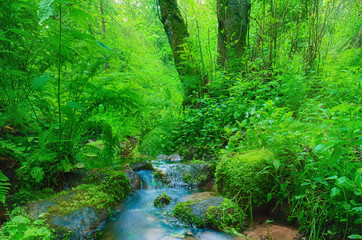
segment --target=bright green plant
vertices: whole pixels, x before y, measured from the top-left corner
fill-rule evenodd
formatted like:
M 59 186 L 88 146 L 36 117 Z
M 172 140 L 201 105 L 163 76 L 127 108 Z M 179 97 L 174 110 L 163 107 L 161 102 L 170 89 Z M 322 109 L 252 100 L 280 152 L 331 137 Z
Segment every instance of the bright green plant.
M 252 204 L 251 209 L 254 206 L 258 207 L 263 205 L 268 201 L 267 196 L 273 189 L 275 184 L 272 175 L 272 171 L 271 167 L 274 159 L 272 152 L 262 149 L 256 149 L 258 150 L 253 150 L 243 153 L 227 153 L 224 155 L 216 168 L 216 182 L 218 191 L 223 195 L 236 201 L 243 206 L 247 206 L 248 204 Z
M 0 235 L 1 239 L 7 240 L 19 240 L 24 239 L 29 240 L 42 239 L 46 240 L 55 239 L 55 237 L 50 229 L 46 224 L 44 220 L 41 219 L 37 220 L 30 219 L 21 209 L 15 209 L 12 213 L 11 220 L 5 223 L 0 231 Z
M 5 176 L 1 170 L 0 171 L 0 201 L 4 204 L 5 204 L 6 198 L 6 196 L 8 192 L 11 189 L 8 187 L 10 184 L 9 182 L 8 184 L 9 179 Z

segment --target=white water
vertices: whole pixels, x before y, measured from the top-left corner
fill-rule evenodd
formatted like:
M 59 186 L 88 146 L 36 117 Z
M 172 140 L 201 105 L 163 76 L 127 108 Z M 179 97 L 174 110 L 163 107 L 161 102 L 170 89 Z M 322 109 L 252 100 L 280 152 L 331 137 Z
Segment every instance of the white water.
M 207 229 L 197 229 L 183 226 L 178 223 L 167 214 L 178 202 L 187 200 L 187 197 L 200 191 L 181 188 L 158 188 L 154 183 L 152 171 L 143 170 L 138 172 L 142 180 L 142 190 L 137 191 L 123 203 L 119 212 L 115 217 L 108 222 L 100 239 L 107 240 L 177 240 L 181 239 L 188 240 L 231 240 L 236 237 L 228 234 Z M 170 204 L 161 210 L 154 207 L 153 202 L 157 196 L 164 192 L 173 199 Z

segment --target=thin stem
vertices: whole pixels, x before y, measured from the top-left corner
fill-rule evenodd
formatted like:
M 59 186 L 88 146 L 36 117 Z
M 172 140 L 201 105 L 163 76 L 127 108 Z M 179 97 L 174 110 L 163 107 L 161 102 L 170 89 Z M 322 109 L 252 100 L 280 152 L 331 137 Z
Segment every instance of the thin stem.
M 62 4 L 60 1 L 59 14 L 59 42 L 58 61 L 58 90 L 57 94 L 58 108 L 58 117 L 59 129 L 58 140 L 61 141 L 62 126 L 61 125 L 62 120 L 61 111 L 61 100 L 60 96 L 61 92 L 61 55 L 62 41 L 61 43 L 62 37 Z

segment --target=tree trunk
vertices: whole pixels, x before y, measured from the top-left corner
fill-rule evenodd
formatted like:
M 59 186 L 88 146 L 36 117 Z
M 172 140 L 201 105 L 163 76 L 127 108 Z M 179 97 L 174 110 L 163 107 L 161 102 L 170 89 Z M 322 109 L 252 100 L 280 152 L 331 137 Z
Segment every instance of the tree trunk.
M 243 54 L 246 43 L 246 38 L 248 31 L 250 12 L 250 6 L 251 8 L 250 0 L 218 0 L 217 3 L 218 29 L 218 49 L 219 57 L 218 62 L 225 68 L 237 68 L 241 66 L 241 58 Z
M 198 73 L 198 70 L 190 66 L 190 64 L 192 61 L 191 56 L 186 53 L 185 49 L 189 49 L 187 39 L 189 36 L 187 26 L 184 20 L 178 7 L 177 0 L 158 0 L 158 4 L 160 8 L 160 19 L 163 25 L 168 38 L 169 43 L 171 47 L 176 68 L 181 80 L 183 86 L 184 96 L 184 105 L 190 104 L 190 100 L 193 98 L 192 95 L 194 91 L 198 93 L 202 86 L 202 82 Z

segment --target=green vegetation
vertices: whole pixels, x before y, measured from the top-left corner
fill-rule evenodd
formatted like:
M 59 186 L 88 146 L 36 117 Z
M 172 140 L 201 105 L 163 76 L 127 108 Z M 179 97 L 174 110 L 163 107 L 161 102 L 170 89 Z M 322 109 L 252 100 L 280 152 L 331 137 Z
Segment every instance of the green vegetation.
M 42 239 L 47 240 L 54 239 L 54 235 L 49 226 L 45 222 L 44 220 L 40 219 L 34 221 L 28 217 L 22 209 L 18 208 L 11 213 L 14 215 L 11 220 L 7 222 L 3 225 L 2 230 L 0 234 L 1 239 L 8 240 L 20 240 L 25 239 L 29 240 L 36 239 Z
M 154 205 L 156 208 L 160 208 L 165 206 L 169 204 L 171 202 L 171 198 L 168 196 L 167 196 L 165 192 L 161 194 L 154 200 Z
M 173 211 L 173 215 L 179 220 L 183 222 L 192 226 L 201 227 L 211 227 L 218 230 L 228 230 L 232 229 L 239 230 L 243 227 L 245 219 L 245 214 L 238 204 L 228 199 L 221 199 L 220 203 L 217 198 L 212 197 L 205 200 L 200 200 L 183 202 L 177 203 Z
M 62 216 L 67 215 L 79 209 L 86 207 L 90 207 L 99 210 L 108 209 L 110 212 L 113 211 L 117 203 L 118 203 L 130 194 L 130 188 L 129 181 L 124 172 L 111 171 L 107 171 L 104 179 L 100 180 L 98 175 L 96 179 L 90 180 L 92 183 L 79 185 L 79 186 L 68 191 L 63 191 L 52 197 L 51 202 L 55 204 L 55 206 L 51 206 L 44 215 L 46 219 L 56 216 Z
M 229 154 L 224 155 L 216 169 L 216 178 L 217 190 L 223 195 L 234 199 L 241 205 L 246 206 L 251 199 L 251 203 L 255 206 L 262 206 L 267 200 L 267 196 L 274 189 L 275 184 L 270 167 L 273 161 L 273 154 L 269 151 L 262 149 L 260 150 L 254 150 L 241 154 L 227 155 Z
M 44 0 L 3 0 L 0 4 L 0 203 L 9 209 L 59 191 L 69 172 L 79 169 L 118 167 L 125 163 L 120 157 L 140 157 L 179 152 L 187 160 L 201 160 L 217 167 L 216 178 L 220 193 L 237 202 L 240 207 L 266 205 L 274 210 L 274 214 L 297 225 L 306 239 L 361 239 L 362 209 L 361 112 L 362 20 L 359 0 L 340 1 L 324 0 L 263 0 L 230 2 L 182 0 L 178 1 Z M 105 206 L 126 196 L 128 192 L 125 178 L 120 175 L 97 186 L 78 187 L 75 196 L 81 206 Z M 0 234 L 16 239 L 15 234 L 29 234 L 29 239 L 48 235 L 41 222 L 36 222 L 19 212 L 18 216 L 10 215 Z M 215 224 L 235 227 L 240 225 L 225 216 L 224 220 Z M 191 174 L 183 179 L 189 183 L 192 179 Z M 95 202 L 91 200 L 95 193 L 100 193 Z M 119 184 L 119 189 L 108 187 Z M 218 211 L 209 214 L 219 215 Z

